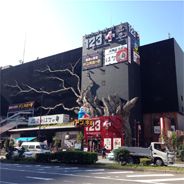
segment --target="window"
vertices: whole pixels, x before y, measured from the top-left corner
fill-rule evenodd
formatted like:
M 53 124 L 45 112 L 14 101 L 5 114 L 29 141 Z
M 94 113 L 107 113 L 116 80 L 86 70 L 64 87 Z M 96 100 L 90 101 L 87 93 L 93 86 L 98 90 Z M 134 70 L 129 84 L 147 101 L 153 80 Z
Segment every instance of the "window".
M 35 146 L 33 145 L 31 145 L 30 144 L 29 149 L 35 149 Z

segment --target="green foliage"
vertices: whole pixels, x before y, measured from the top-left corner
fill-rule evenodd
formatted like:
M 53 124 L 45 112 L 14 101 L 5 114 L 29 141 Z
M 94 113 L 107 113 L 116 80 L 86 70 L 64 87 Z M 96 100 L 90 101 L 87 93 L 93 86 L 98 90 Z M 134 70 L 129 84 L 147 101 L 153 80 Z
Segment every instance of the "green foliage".
M 115 161 L 119 161 L 117 162 L 122 161 L 119 159 L 128 160 L 129 156 L 130 156 L 130 152 L 128 150 L 121 148 L 117 148 L 119 149 L 116 149 L 112 152 L 114 152 L 115 160 Z
M 151 164 L 152 163 L 151 159 L 147 158 L 141 158 L 140 161 L 140 165 L 147 166 Z
M 181 149 L 180 156 L 181 161 L 184 161 L 184 148 L 182 151 Z
M 174 150 L 176 149 L 177 145 L 177 137 L 176 132 L 173 132 L 171 138 L 171 143 Z
M 46 163 L 50 162 L 51 158 L 51 154 L 49 153 L 37 153 L 35 156 L 36 163 L 37 162 Z
M 98 159 L 98 157 L 97 153 L 90 152 L 76 151 L 63 151 L 61 152 L 53 153 L 51 157 L 52 157 L 53 160 L 57 160 L 59 162 L 64 163 L 68 163 L 85 164 L 91 164 L 95 163 Z
M 53 139 L 54 144 L 52 144 L 56 147 L 59 147 L 61 140 L 58 136 L 55 136 Z
M 82 143 L 83 139 L 84 141 L 84 136 L 82 132 L 79 132 L 77 135 L 77 143 Z
M 8 151 L 10 147 L 14 147 L 15 141 L 13 139 L 7 138 L 9 139 L 6 139 L 4 143 L 4 148 L 5 146 L 6 151 Z

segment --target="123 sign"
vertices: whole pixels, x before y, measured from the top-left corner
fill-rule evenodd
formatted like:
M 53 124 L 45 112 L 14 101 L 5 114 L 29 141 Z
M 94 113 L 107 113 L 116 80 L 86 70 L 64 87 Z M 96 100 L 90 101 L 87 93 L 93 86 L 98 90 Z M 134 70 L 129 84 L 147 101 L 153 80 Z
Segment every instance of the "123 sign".
M 101 32 L 100 34 L 92 36 L 93 37 L 87 38 L 85 40 L 85 44 L 87 49 L 94 48 L 102 45 L 103 43 L 103 35 Z
M 95 120 L 97 121 L 93 121 L 93 125 L 91 126 L 87 126 L 86 128 L 86 132 L 94 132 L 102 130 L 101 129 L 101 121 L 99 120 Z

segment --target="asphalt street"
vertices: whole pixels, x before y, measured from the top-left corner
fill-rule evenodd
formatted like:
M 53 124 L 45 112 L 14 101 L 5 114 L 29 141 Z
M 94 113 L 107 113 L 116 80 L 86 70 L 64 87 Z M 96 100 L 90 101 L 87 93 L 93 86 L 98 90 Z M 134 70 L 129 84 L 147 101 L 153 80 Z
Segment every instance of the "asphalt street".
M 184 178 L 183 174 L 164 173 L 147 172 L 133 171 L 123 170 L 105 169 L 97 168 L 70 166 L 72 167 L 61 165 L 59 166 L 43 165 L 19 164 L 0 163 L 0 184 L 68 184 L 66 183 L 73 184 L 121 184 L 119 183 L 126 184 L 146 183 L 157 184 L 184 184 Z

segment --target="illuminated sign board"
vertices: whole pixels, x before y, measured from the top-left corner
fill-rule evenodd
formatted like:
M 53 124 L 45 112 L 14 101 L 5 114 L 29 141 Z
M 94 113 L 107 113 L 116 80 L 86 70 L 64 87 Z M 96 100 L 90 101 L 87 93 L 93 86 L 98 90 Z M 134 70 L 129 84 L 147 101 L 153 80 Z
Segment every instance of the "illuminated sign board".
M 132 62 L 133 61 L 138 64 L 140 59 L 139 58 L 139 53 L 134 51 L 137 46 L 139 46 L 139 36 L 138 34 L 132 27 L 129 23 L 121 23 L 121 24 L 93 33 L 90 34 L 83 37 L 83 53 L 82 66 L 83 70 L 86 70 L 100 67 L 107 66 L 113 64 L 122 63 L 127 62 L 131 64 Z M 136 42 L 136 47 L 135 45 Z
M 25 110 L 29 110 L 34 108 L 34 103 L 36 102 L 30 101 L 32 102 L 27 102 L 23 103 L 10 105 L 8 109 L 8 112 L 18 111 Z
M 118 63 L 122 62 L 126 62 L 128 59 L 128 55 L 127 51 L 128 51 L 127 47 L 127 43 L 126 45 L 118 45 L 120 46 L 110 48 L 105 50 L 105 62 L 104 64 L 106 65 Z
M 74 124 L 76 125 L 74 126 L 93 126 L 93 120 L 87 119 L 77 119 L 79 120 L 75 120 Z
M 54 115 L 40 116 L 33 117 L 29 117 L 28 121 L 28 125 L 31 126 L 37 125 L 50 124 L 57 124 L 62 123 L 69 122 L 69 115 L 65 114 L 58 114 Z
M 94 68 L 97 67 L 102 66 L 102 55 L 101 55 L 98 53 L 94 53 L 92 54 L 88 54 L 83 56 L 83 67 L 84 71 L 86 69 Z

